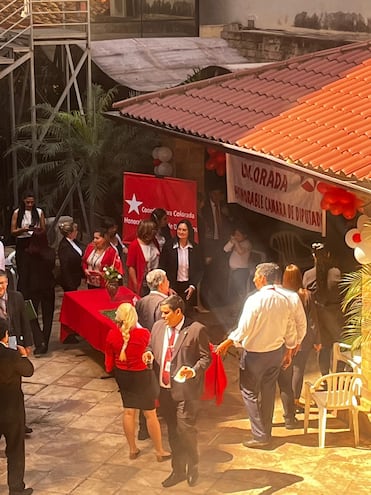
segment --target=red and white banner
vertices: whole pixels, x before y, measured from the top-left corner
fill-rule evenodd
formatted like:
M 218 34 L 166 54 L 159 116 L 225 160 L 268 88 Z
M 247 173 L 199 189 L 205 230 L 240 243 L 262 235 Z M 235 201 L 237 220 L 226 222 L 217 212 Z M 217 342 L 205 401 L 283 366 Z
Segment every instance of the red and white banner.
M 264 164 L 249 158 L 227 155 L 227 178 L 228 202 L 237 203 L 251 210 L 311 231 L 321 232 L 322 218 L 320 203 L 323 196 L 316 189 L 316 180 L 306 178 L 299 173 L 278 167 L 271 163 Z
M 124 173 L 123 178 L 123 242 L 131 242 L 136 236 L 137 226 L 142 219 L 149 219 L 152 212 L 155 208 L 164 208 L 167 212 L 168 220 L 168 224 L 172 232 L 174 232 L 178 223 L 182 219 L 188 219 L 197 233 L 197 183 L 193 181 L 171 178 L 160 178 L 146 174 Z

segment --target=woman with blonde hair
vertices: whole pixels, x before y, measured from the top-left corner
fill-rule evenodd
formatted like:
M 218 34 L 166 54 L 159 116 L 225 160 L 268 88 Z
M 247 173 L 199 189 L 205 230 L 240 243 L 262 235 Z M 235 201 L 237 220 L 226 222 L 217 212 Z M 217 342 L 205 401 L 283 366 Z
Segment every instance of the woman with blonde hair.
M 155 448 L 157 461 L 161 462 L 171 458 L 171 454 L 163 450 L 160 426 L 155 409 L 155 401 L 159 392 L 158 382 L 152 369 L 148 368 L 142 360 L 142 356 L 148 345 L 150 338 L 150 331 L 138 326 L 138 318 L 135 308 L 129 303 L 122 303 L 116 311 L 116 328 L 111 329 L 107 337 L 105 355 L 106 372 L 114 371 L 115 378 L 119 387 L 124 407 L 123 420 L 123 429 L 129 445 L 129 459 L 135 459 L 141 454 L 136 444 L 136 418 L 138 410 L 143 410 L 146 419 L 148 431 Z

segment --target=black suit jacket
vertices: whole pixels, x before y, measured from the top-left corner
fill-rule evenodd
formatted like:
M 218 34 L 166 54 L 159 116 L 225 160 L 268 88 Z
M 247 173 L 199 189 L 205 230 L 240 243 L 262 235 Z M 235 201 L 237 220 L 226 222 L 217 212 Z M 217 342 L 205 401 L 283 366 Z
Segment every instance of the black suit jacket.
M 178 401 L 199 399 L 203 392 L 204 373 L 211 363 L 211 354 L 209 344 L 209 340 L 205 326 L 198 322 L 193 322 L 186 319 L 180 331 L 173 350 L 170 371 L 170 377 L 171 393 L 173 400 Z M 153 326 L 150 343 L 150 349 L 154 355 L 155 363 L 155 370 L 159 374 L 162 358 L 165 334 L 167 326 L 164 320 L 160 320 Z M 174 376 L 183 365 L 192 367 L 196 373 L 195 377 L 187 380 L 183 383 L 179 383 L 174 380 Z
M 7 311 L 9 319 L 9 335 L 17 336 L 17 343 L 25 347 L 31 347 L 33 343 L 32 333 L 29 319 L 27 316 L 25 308 L 25 304 L 23 296 L 20 292 L 8 290 L 7 293 L 8 297 L 7 306 Z
M 220 204 L 221 212 L 221 231 L 219 234 L 219 240 L 217 241 L 214 240 L 214 219 L 213 210 L 211 204 L 211 200 L 207 200 L 202 210 L 203 228 L 203 232 L 204 238 L 202 242 L 203 246 L 204 256 L 213 256 L 215 247 L 214 244 L 216 242 L 225 243 L 229 238 L 231 231 L 231 223 L 229 219 L 225 213 L 225 204 Z
M 178 242 L 176 238 L 175 239 L 171 239 L 167 242 L 165 244 L 160 255 L 159 267 L 165 271 L 172 287 L 177 280 L 178 262 L 178 256 L 177 249 L 173 246 Z M 193 243 L 193 248 L 188 248 L 189 258 L 189 284 L 196 287 L 202 276 L 202 264 L 199 249 L 197 244 Z
M 58 247 L 58 254 L 60 265 L 60 272 L 57 280 L 65 291 L 72 291 L 77 290 L 80 285 L 83 274 L 81 261 L 81 257 L 78 252 L 74 249 L 66 238 L 62 238 Z
M 29 359 L 20 355 L 18 351 L 6 347 L 0 343 L 0 400 L 1 404 L 0 411 L 0 423 L 14 423 L 19 422 L 24 424 L 24 399 L 21 387 L 22 376 L 28 377 L 33 375 L 34 367 Z

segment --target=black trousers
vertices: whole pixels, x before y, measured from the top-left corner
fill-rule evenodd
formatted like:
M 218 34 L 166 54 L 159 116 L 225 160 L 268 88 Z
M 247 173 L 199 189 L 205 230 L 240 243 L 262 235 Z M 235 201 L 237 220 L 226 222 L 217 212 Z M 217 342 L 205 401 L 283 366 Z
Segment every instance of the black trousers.
M 53 319 L 55 303 L 55 288 L 50 288 L 33 294 L 31 299 L 35 309 L 38 314 L 39 305 L 41 308 L 42 320 L 43 324 L 42 337 L 45 344 L 48 346 L 52 329 Z M 33 335 L 36 348 L 38 345 L 39 336 L 34 333 Z M 35 327 L 31 326 L 33 333 Z
M 2 422 L 0 419 L 0 436 L 4 435 L 6 443 L 5 453 L 7 457 L 7 478 L 10 493 L 15 492 L 22 492 L 25 486 L 24 482 L 25 464 L 25 444 L 24 437 L 25 433 L 24 410 L 22 415 L 14 417 L 14 422 Z
M 284 418 L 288 420 L 293 420 L 295 416 L 295 408 L 293 386 L 293 363 L 289 367 L 285 369 L 280 368 L 278 379 L 278 383 L 280 391 L 280 394 L 284 412 Z
M 261 353 L 244 351 L 241 358 L 240 381 L 240 386 L 242 397 L 244 401 L 251 424 L 252 435 L 255 440 L 262 441 L 269 441 L 271 437 L 272 423 L 274 408 L 276 385 L 281 366 L 284 350 L 284 346 L 276 350 Z
M 187 466 L 197 466 L 199 459 L 197 437 L 196 420 L 200 405 L 200 400 L 195 400 L 173 401 L 170 389 L 161 388 L 160 393 L 160 401 L 161 413 L 167 425 L 168 433 L 168 439 L 172 454 L 172 467 L 174 472 L 178 474 L 185 474 Z

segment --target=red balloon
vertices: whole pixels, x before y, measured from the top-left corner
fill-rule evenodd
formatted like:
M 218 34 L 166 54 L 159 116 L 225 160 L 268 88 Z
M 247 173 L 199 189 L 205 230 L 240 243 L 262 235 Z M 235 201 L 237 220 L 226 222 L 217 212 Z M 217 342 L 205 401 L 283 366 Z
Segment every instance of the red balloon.
M 362 211 L 364 205 L 364 201 L 361 199 L 356 197 L 355 200 L 355 208 L 360 211 Z
M 325 210 L 329 210 L 331 205 L 330 204 L 326 199 L 325 197 L 323 198 L 322 199 L 320 205 L 321 209 Z
M 210 171 L 215 169 L 217 165 L 214 159 L 215 158 L 210 158 L 207 162 L 206 161 L 205 168 Z
M 343 191 L 340 197 L 340 202 L 345 205 L 353 205 L 355 200 L 355 195 L 347 191 Z
M 322 182 L 319 182 L 317 186 L 317 190 L 322 194 L 324 194 L 329 191 L 329 189 L 332 187 Z
M 330 212 L 334 215 L 336 216 L 342 214 L 343 212 L 343 206 L 339 203 L 335 203 L 337 204 L 332 204 L 330 208 Z
M 217 152 L 218 154 L 218 150 L 215 148 L 209 146 L 208 148 L 207 146 L 207 154 L 208 152 L 209 156 L 212 156 L 216 154 Z
M 216 168 L 216 174 L 219 176 L 224 176 L 226 172 L 226 169 L 225 164 L 219 163 Z
M 332 192 L 326 192 L 324 195 L 323 200 L 324 200 L 331 205 L 337 203 L 338 199 L 335 192 L 330 191 Z
M 343 213 L 344 218 L 348 220 L 350 220 L 354 218 L 356 214 L 356 208 L 354 207 L 347 207 L 349 208 L 344 208 Z
M 214 158 L 218 166 L 219 165 L 225 165 L 226 161 L 226 157 L 225 153 L 221 152 L 218 152 Z
M 153 166 L 155 167 L 161 164 L 161 160 L 159 159 L 154 159 L 153 162 Z

